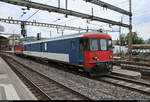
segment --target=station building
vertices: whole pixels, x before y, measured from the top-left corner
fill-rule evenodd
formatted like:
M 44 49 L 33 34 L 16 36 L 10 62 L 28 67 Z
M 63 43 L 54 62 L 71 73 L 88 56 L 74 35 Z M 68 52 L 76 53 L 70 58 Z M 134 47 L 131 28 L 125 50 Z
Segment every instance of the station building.
M 1 36 L 0 37 L 0 50 L 7 51 L 9 50 L 9 39 L 5 37 Z

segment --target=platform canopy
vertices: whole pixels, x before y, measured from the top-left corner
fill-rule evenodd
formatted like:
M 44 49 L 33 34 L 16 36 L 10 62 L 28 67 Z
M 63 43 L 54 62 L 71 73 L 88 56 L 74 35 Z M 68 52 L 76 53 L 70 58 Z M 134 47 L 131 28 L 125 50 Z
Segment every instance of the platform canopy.
M 5 37 L 0 35 L 0 42 L 4 41 L 8 41 L 8 38 Z
M 134 44 L 133 47 L 133 49 L 150 49 L 150 44 Z

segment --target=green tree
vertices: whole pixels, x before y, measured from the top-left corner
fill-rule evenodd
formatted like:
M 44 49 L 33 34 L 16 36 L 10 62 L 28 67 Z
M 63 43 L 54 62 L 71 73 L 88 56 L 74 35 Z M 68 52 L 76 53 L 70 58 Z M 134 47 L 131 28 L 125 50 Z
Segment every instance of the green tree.
M 150 40 L 149 38 L 147 43 L 150 44 Z
M 121 46 L 124 46 L 126 44 L 125 39 L 125 37 L 121 36 Z M 120 40 L 119 42 L 118 38 L 115 45 L 120 45 Z
M 132 32 L 132 44 L 144 44 L 144 42 L 143 38 L 137 36 L 139 35 L 135 32 Z M 126 44 L 129 44 L 129 33 L 125 36 L 125 40 Z
M 126 44 L 125 37 L 121 36 L 121 46 L 125 46 Z
M 117 38 L 115 45 L 119 45 L 119 40 Z

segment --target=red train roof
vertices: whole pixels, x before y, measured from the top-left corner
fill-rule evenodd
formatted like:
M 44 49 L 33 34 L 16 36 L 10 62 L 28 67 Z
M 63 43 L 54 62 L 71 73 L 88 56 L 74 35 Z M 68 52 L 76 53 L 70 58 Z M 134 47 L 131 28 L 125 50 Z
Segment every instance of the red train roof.
M 84 34 L 84 36 L 82 37 L 87 38 L 100 38 L 111 39 L 111 36 L 110 35 L 102 34 Z

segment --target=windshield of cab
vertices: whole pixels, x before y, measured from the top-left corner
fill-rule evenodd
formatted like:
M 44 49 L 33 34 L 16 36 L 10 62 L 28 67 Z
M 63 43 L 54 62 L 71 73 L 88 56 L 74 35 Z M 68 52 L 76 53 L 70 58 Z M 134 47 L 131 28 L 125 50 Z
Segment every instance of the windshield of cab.
M 110 39 L 106 39 L 92 38 L 94 39 L 89 39 L 90 52 L 91 51 L 103 51 L 112 50 L 112 40 Z
M 99 47 L 98 46 L 98 39 L 90 39 L 90 51 L 98 51 Z

